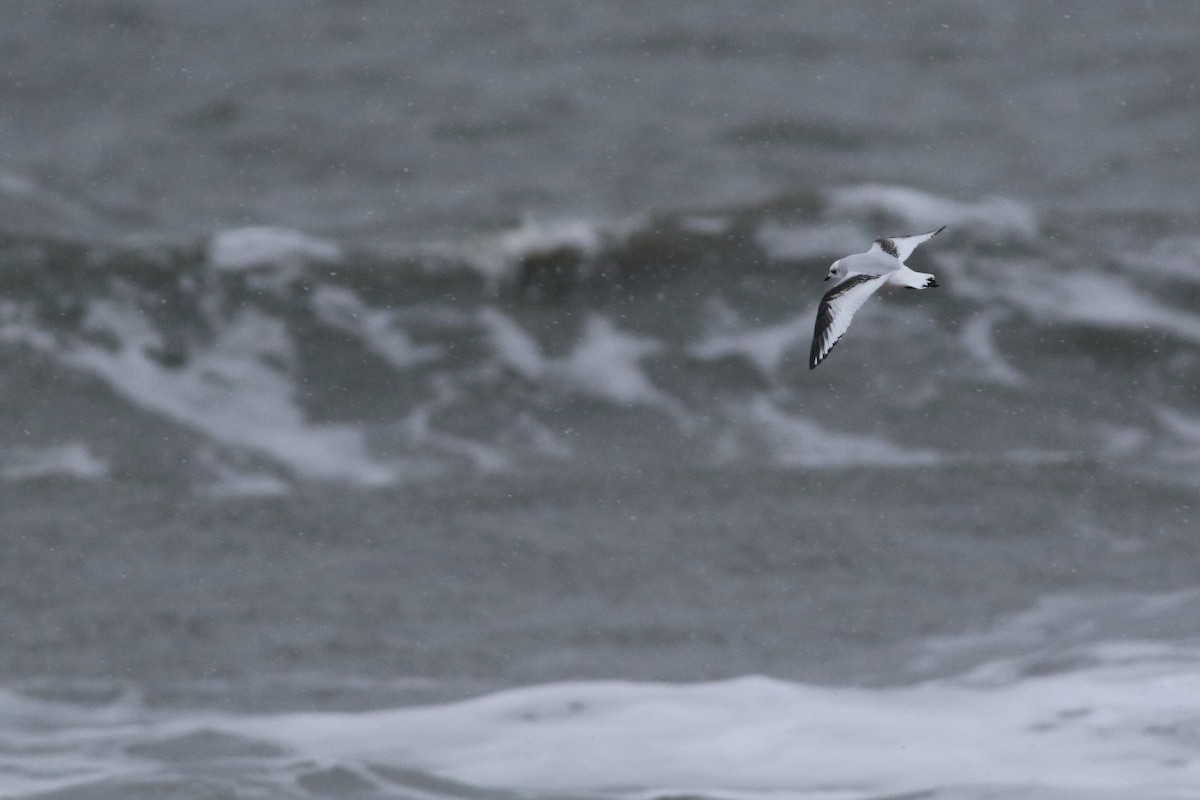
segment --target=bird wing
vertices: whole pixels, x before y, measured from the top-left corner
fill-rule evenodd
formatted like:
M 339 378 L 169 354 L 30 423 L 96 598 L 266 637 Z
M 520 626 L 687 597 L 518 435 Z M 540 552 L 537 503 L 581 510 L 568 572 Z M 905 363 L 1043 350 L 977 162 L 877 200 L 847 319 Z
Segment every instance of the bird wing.
M 889 273 L 884 275 L 852 274 L 828 291 L 823 297 L 818 308 L 810 357 L 810 369 L 816 367 L 829 353 L 847 329 L 854 314 L 865 301 L 886 282 Z
M 884 238 L 876 240 L 868 252 L 880 252 L 897 258 L 902 265 L 920 244 L 930 239 L 943 231 L 945 226 L 931 232 L 909 236 Z

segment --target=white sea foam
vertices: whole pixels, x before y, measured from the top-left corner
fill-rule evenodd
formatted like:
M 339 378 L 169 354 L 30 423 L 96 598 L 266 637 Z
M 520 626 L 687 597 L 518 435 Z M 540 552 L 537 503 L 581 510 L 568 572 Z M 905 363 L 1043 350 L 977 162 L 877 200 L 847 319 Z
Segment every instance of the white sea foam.
M 685 414 L 679 402 L 654 385 L 640 364 L 643 358 L 662 352 L 664 346 L 658 339 L 620 330 L 610 318 L 594 313 L 587 315 L 579 339 L 567 355 L 557 358 L 545 357 L 535 339 L 510 318 L 493 308 L 480 311 L 480 320 L 486 330 L 494 351 L 501 362 L 529 380 L 542 382 L 552 389 L 575 395 L 605 400 L 619 406 L 647 406 L 663 408 L 673 413 Z
M 803 260 L 821 257 L 838 258 L 850 253 L 865 251 L 876 235 L 865 235 L 863 230 L 847 223 L 811 224 L 787 224 L 774 220 L 768 220 L 760 225 L 754 237 L 757 243 L 773 260 Z
M 541 219 L 530 216 L 523 219 L 518 227 L 470 242 L 461 249 L 469 262 L 494 284 L 512 276 L 515 265 L 527 256 L 550 252 L 562 248 L 572 248 L 585 258 L 595 255 L 606 237 L 595 222 L 577 219 Z
M 1156 636 L 1186 641 L 1200 634 L 1196 621 L 1200 618 L 1200 591 L 1188 590 L 1156 593 L 1110 592 L 1064 593 L 1040 597 L 1029 608 L 1002 618 L 983 629 L 925 639 L 910 666 L 916 675 L 929 671 L 958 673 L 968 669 L 965 680 L 1013 681 L 1023 674 L 1045 670 L 1057 662 L 1062 670 L 1074 663 L 1089 663 L 1096 658 L 1089 648 L 1107 642 L 1132 641 L 1152 630 Z M 1129 546 L 1128 540 L 1112 543 L 1119 549 Z
M 1118 425 L 1110 423 L 1099 423 L 1092 428 L 1097 441 L 1096 447 L 1101 457 L 1111 462 L 1130 458 L 1143 454 L 1146 448 L 1153 442 L 1151 434 L 1145 428 L 1126 425 Z
M 822 688 L 756 677 L 702 684 L 569 683 L 513 690 L 455 704 L 359 714 L 295 714 L 272 718 L 230 720 L 227 731 L 285 746 L 299 756 L 323 763 L 355 764 L 420 770 L 474 786 L 517 791 L 574 793 L 637 797 L 694 794 L 713 797 L 868 798 L 929 791 L 933 797 L 1195 798 L 1200 781 L 1200 759 L 1196 758 L 1197 721 L 1200 717 L 1200 653 L 1182 647 L 1116 645 L 1091 648 L 1084 668 L 1019 679 L 980 676 L 886 689 Z
M 1037 236 L 1039 226 L 1036 214 L 1026 206 L 1010 198 L 992 197 L 973 202 L 958 201 L 904 186 L 880 184 L 866 184 L 837 188 L 828 193 L 827 215 L 887 216 L 906 226 L 908 230 L 880 232 L 876 235 L 897 235 L 934 229 L 944 225 L 954 228 L 969 228 L 977 235 L 985 232 L 994 236 L 999 235 L 1028 240 Z
M 53 352 L 57 343 L 56 336 L 36 325 L 34 309 L 29 305 L 7 300 L 0 300 L 0 343 L 21 344 L 45 352 Z
M 1172 432 L 1200 445 L 1200 419 L 1188 415 L 1166 406 L 1159 406 L 1156 410 L 1156 414 L 1161 422 Z
M 479 313 L 479 320 L 486 330 L 492 348 L 500 362 L 528 380 L 535 381 L 540 380 L 546 369 L 547 363 L 536 340 L 516 323 L 512 318 L 491 307 L 484 307 Z
M 290 493 L 292 487 L 281 475 L 272 473 L 269 469 L 239 462 L 246 459 L 229 458 L 227 454 L 210 447 L 199 447 L 194 457 L 213 478 L 212 482 L 197 489 L 199 494 L 214 497 L 260 497 L 281 496 Z
M 510 465 L 510 459 L 495 448 L 481 442 L 439 430 L 433 425 L 433 417 L 439 411 L 454 404 L 459 399 L 460 393 L 446 376 L 441 376 L 433 381 L 435 393 L 434 399 L 417 407 L 409 414 L 401 427 L 412 445 L 429 447 L 438 452 L 466 458 L 478 470 L 486 473 L 502 471 Z
M 534 452 L 542 456 L 562 460 L 569 459 L 575 452 L 569 440 L 554 431 L 527 412 L 521 412 L 509 430 L 509 438 L 516 438 L 532 447 Z
M 802 358 L 806 357 L 812 340 L 816 313 L 815 303 L 799 313 L 765 325 L 750 325 L 723 300 L 709 302 L 706 315 L 708 329 L 701 340 L 687 347 L 687 353 L 695 359 L 710 361 L 730 357 L 743 357 L 756 366 L 761 374 L 769 378 L 775 378 L 790 353 L 800 353 Z M 910 335 L 914 324 L 928 324 L 899 304 L 880 306 L 873 311 L 871 319 L 860 324 L 859 336 L 864 337 L 900 326 Z
M 656 339 L 619 330 L 611 319 L 598 314 L 589 314 L 585 321 L 580 340 L 568 356 L 554 363 L 554 372 L 575 391 L 585 395 L 605 399 L 619 405 L 629 406 L 640 405 L 671 407 L 675 402 L 654 385 L 645 373 L 640 363 L 643 358 L 661 352 L 663 345 Z
M 20 481 L 54 477 L 62 477 L 80 480 L 92 480 L 104 477 L 109 469 L 107 463 L 93 455 L 85 443 L 78 442 L 42 447 L 12 447 L 0 452 L 0 478 L 9 481 Z
M 402 370 L 439 360 L 443 355 L 443 348 L 431 344 L 417 345 L 402 327 L 395 313 L 386 309 L 370 309 L 355 292 L 347 288 L 321 285 L 313 293 L 310 302 L 319 320 L 329 326 L 352 334 L 362 341 L 369 349 L 382 357 L 395 367 Z
M 1138 272 L 1161 276 L 1175 280 L 1181 279 L 1193 283 L 1200 283 L 1200 237 L 1185 237 L 1181 236 L 1164 239 L 1157 242 L 1148 250 L 1124 254 L 1121 261 Z
M 1129 281 L 1109 275 L 1079 272 L 1066 274 L 1054 281 L 1055 292 L 1030 304 L 1028 294 L 1023 297 L 1027 308 L 1045 316 L 1092 324 L 1097 326 L 1132 330 L 1159 329 L 1191 341 L 1200 343 L 1200 317 L 1193 312 L 1171 308 L 1142 293 Z
M 1020 263 L 984 258 L 973 258 L 969 263 L 959 258 L 948 257 L 942 263 L 943 270 L 953 276 L 947 283 L 955 293 L 986 303 L 1005 301 L 1044 323 L 1075 323 L 1110 329 L 1139 331 L 1158 330 L 1200 344 L 1200 316 L 1189 310 L 1177 309 L 1160 302 L 1120 275 L 1082 270 L 1064 270 L 1044 261 L 1024 261 Z
M 303 477 L 349 481 L 370 485 L 388 482 L 397 476 L 396 466 L 380 463 L 368 453 L 361 431 L 348 425 L 309 424 L 293 396 L 295 389 L 287 368 L 293 359 L 293 346 L 283 322 L 249 309 L 226 321 L 208 347 L 195 349 L 184 366 L 173 369 L 164 367 L 146 354 L 161 343 L 158 334 L 135 309 L 108 301 L 97 300 L 90 303 L 86 327 L 114 335 L 120 344 L 116 349 L 80 342 L 66 352 L 67 363 L 102 377 L 114 389 L 142 407 L 199 430 L 234 448 L 247 448 L 268 455 Z
M 1176 465 L 1193 465 L 1200 464 L 1200 418 L 1160 404 L 1154 410 L 1156 418 L 1172 437 L 1173 441 L 1156 449 L 1155 456 L 1161 462 Z
M 208 259 L 211 267 L 220 272 L 237 272 L 265 268 L 284 268 L 304 266 L 311 263 L 339 263 L 345 256 L 340 246 L 331 241 L 314 237 L 291 229 L 266 226 L 249 226 L 219 231 L 213 236 L 208 246 Z
M 113 225 L 79 200 L 80 193 L 58 193 L 41 185 L 28 176 L 0 171 L 0 230 L 25 234 L 38 234 L 96 242 L 113 240 Z
M 960 335 L 960 340 L 967 352 L 979 365 L 985 377 L 998 384 L 1014 387 L 1023 385 L 1025 380 L 1023 375 L 1009 364 L 997 348 L 993 333 L 994 325 L 1005 316 L 993 309 L 973 315 L 963 326 Z
M 749 403 L 742 415 L 717 442 L 717 460 L 737 458 L 749 453 L 768 452 L 774 463 L 787 467 L 822 469 L 861 466 L 914 466 L 939 464 L 945 459 L 939 454 L 931 450 L 905 448 L 875 436 L 833 431 L 811 420 L 788 414 L 777 407 L 766 396 L 759 396 Z
M 714 360 L 732 356 L 744 357 L 753 363 L 765 377 L 775 377 L 786 355 L 796 347 L 807 348 L 813 334 L 813 322 L 815 311 L 797 315 L 774 324 L 757 327 L 747 327 L 734 311 L 721 300 L 710 304 L 708 317 L 715 323 L 703 340 L 688 347 L 687 351 L 692 357 L 703 360 Z
M 1128 472 L 1172 484 L 1179 484 L 1194 488 L 1200 478 L 1200 416 L 1162 404 L 1153 404 L 1151 410 L 1154 420 L 1159 424 L 1145 427 L 1105 423 L 1094 426 L 1097 450 L 1104 456 L 1107 463 Z
M 379 796 L 489 796 L 507 792 L 631 799 L 679 796 L 765 800 L 866 800 L 910 794 L 935 800 L 1031 800 L 1035 798 L 1183 800 L 1200 796 L 1200 646 L 1184 642 L 1098 641 L 1087 626 L 1112 611 L 1133 631 L 1162 615 L 1195 610 L 1196 593 L 1096 603 L 1094 598 L 1052 599 L 995 631 L 1004 648 L 1051 650 L 1036 659 L 995 660 L 957 677 L 884 688 L 824 687 L 753 676 L 707 683 L 570 682 L 508 690 L 459 702 L 371 711 L 241 715 L 145 709 L 127 700 L 100 707 L 65 706 L 0 691 L 0 792 L 21 797 L 70 787 L 75 797 L 104 780 L 110 797 L 115 787 L 203 780 L 207 792 L 287 798 L 316 773 Z M 335 787 L 316 796 L 346 796 Z M 1070 644 L 1051 649 L 1059 637 Z

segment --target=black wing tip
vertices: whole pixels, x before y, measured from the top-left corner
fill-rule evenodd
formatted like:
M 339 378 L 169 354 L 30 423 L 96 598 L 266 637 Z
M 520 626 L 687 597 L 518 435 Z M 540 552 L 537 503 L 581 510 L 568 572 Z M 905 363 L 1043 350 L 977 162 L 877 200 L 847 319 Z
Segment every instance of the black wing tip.
M 934 231 L 932 235 L 937 235 L 939 234 L 945 230 L 947 226 L 945 225 L 944 225 L 935 231 Z
M 840 340 L 840 338 L 831 343 L 823 355 L 820 354 L 819 345 L 818 341 L 814 341 L 813 348 L 810 354 L 810 370 L 814 369 L 828 357 L 836 345 Z

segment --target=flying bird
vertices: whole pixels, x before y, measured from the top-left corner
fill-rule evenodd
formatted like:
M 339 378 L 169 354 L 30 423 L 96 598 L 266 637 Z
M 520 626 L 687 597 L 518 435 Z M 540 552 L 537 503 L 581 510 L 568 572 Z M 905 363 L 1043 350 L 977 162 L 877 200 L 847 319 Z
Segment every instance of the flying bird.
M 876 290 L 885 285 L 922 289 L 939 286 L 933 274 L 912 271 L 904 263 L 917 246 L 945 230 L 944 226 L 935 231 L 909 236 L 877 239 L 867 252 L 848 256 L 834 262 L 825 280 L 836 279 L 837 283 L 824 295 L 818 308 L 810 357 L 810 369 L 814 368 L 826 358 L 847 329 L 855 312 Z

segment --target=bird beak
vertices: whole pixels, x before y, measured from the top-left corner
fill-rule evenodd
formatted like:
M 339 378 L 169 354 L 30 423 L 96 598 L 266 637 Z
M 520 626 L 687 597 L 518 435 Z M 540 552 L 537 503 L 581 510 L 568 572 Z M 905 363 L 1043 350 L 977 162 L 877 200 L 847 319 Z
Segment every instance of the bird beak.
M 833 275 L 827 275 L 825 279 L 823 280 L 827 282 L 832 276 Z

